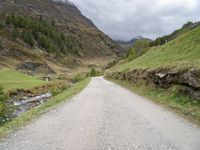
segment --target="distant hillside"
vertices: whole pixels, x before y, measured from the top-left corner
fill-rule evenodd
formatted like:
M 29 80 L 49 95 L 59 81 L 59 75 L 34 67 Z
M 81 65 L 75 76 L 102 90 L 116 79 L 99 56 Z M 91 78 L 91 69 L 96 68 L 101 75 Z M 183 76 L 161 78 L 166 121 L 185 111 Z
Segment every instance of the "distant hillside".
M 134 42 L 134 43 L 129 49 L 127 53 L 127 55 L 128 61 L 132 61 L 132 60 L 137 58 L 138 57 L 139 57 L 144 54 L 150 49 L 149 44 L 151 41 L 151 40 L 143 38 L 144 39 L 140 39 Z
M 129 48 L 133 46 L 136 41 L 144 39 L 144 40 L 153 41 L 151 39 L 145 38 L 141 36 L 137 36 L 139 37 L 136 37 L 132 39 L 129 41 L 116 41 L 117 43 L 127 51 L 128 51 Z
M 38 61 L 46 63 L 54 68 L 54 70 L 58 70 L 62 69 L 62 73 L 70 72 L 75 69 L 82 68 L 87 68 L 87 66 L 94 63 L 98 66 L 105 65 L 108 59 L 113 59 L 122 55 L 123 53 L 123 49 L 106 35 L 99 30 L 97 28 L 89 19 L 83 16 L 76 6 L 70 3 L 54 2 L 51 0 L 23 0 L 17 1 L 5 0 L 0 0 L 0 5 L 0 67 L 12 67 L 24 61 Z M 93 62 L 96 58 L 100 61 Z

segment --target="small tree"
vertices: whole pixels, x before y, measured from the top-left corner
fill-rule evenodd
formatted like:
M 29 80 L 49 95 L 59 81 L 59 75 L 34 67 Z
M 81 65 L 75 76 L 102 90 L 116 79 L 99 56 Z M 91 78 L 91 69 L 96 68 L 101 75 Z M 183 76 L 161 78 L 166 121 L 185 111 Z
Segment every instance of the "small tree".
M 7 111 L 7 109 L 6 106 L 7 108 L 6 101 L 7 97 L 5 95 L 3 91 L 3 89 L 0 85 L 0 116 L 4 118 L 5 120 L 5 115 Z
M 128 61 L 131 61 L 137 57 L 136 49 L 134 48 L 130 48 L 127 54 Z
M 5 27 L 3 22 L 0 21 L 0 29 L 3 29 Z
M 22 37 L 24 41 L 25 42 L 31 46 L 34 46 L 33 37 L 31 33 L 32 32 L 27 31 L 23 31 L 22 33 Z
M 95 69 L 93 68 L 92 68 L 90 73 L 92 77 L 95 77 L 97 74 Z
M 1 38 L 0 40 L 0 50 L 4 49 L 3 48 L 3 43 Z
M 19 33 L 18 29 L 13 29 L 12 34 L 13 37 L 15 38 L 19 37 L 20 33 Z
M 52 19 L 51 24 L 54 28 L 55 24 L 55 21 L 53 20 Z
M 5 24 L 10 25 L 12 22 L 12 17 L 9 15 L 8 15 L 5 20 Z

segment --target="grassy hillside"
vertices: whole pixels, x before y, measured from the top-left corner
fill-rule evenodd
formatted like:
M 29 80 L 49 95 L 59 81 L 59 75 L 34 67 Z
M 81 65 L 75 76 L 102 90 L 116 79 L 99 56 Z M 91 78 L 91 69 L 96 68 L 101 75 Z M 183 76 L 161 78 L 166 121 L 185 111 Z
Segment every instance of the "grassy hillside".
M 166 106 L 171 109 L 192 120 L 200 124 L 200 70 L 200 27 L 198 27 L 182 34 L 173 40 L 163 45 L 150 48 L 145 54 L 129 62 L 127 59 L 123 60 L 111 69 L 111 73 L 109 70 L 107 73 L 107 77 L 113 81 L 118 83 L 130 89 L 139 94 L 149 98 L 158 103 Z
M 191 30 L 200 26 L 200 22 L 188 22 L 182 26 L 182 28 L 176 30 L 170 34 L 169 35 L 165 35 L 161 37 L 158 37 L 154 42 L 153 40 L 150 44 L 150 46 L 157 46 L 165 44 L 165 43 L 175 39 L 176 38 L 181 35 Z
M 155 102 L 165 106 L 179 113 L 183 116 L 190 119 L 196 123 L 200 124 L 200 85 L 200 73 L 199 75 L 200 67 L 200 26 L 187 32 L 183 33 L 173 40 L 161 46 L 156 46 L 151 48 L 143 55 L 131 61 L 128 61 L 128 58 L 120 62 L 112 68 L 111 67 L 111 72 L 107 72 L 107 77 L 113 81 L 118 83 L 130 89 L 139 94 L 151 99 Z
M 2 85 L 5 90 L 5 91 L 17 89 L 28 89 L 45 84 L 48 83 L 42 80 L 37 79 L 36 77 L 29 76 L 16 71 L 11 69 L 2 69 L 4 70 L 0 70 L 0 85 Z
M 122 63 L 120 63 L 111 69 L 114 71 L 122 71 L 140 68 L 145 69 L 152 69 L 164 67 L 169 68 L 173 68 L 178 70 L 181 69 L 186 69 L 190 67 L 197 68 L 195 69 L 200 69 L 200 37 L 200 27 L 198 27 L 180 36 L 174 40 L 162 46 L 159 46 L 151 48 L 147 53 L 140 57 L 130 62 Z

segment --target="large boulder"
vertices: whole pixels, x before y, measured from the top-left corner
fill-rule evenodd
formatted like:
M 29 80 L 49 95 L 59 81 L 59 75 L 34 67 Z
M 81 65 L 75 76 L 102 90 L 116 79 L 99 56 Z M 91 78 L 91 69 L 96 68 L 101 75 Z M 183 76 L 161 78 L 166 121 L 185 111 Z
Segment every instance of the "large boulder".
M 198 71 L 194 69 L 191 69 L 187 71 L 188 72 L 183 73 L 181 77 L 178 79 L 183 80 L 179 82 L 182 82 L 184 84 L 185 84 L 194 88 L 200 88 L 200 75 L 199 71 Z

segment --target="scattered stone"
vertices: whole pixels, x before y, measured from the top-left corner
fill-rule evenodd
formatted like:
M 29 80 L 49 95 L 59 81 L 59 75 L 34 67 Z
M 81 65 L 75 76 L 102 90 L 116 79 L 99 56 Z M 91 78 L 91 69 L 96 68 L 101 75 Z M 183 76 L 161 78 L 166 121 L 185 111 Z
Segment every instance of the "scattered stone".
M 187 84 L 192 87 L 196 88 L 200 88 L 200 74 L 197 70 L 193 69 L 190 69 L 190 70 L 183 74 L 182 76 L 183 84 L 185 82 Z
M 184 94 L 190 97 L 199 101 L 200 103 L 200 90 L 196 90 L 186 86 L 182 86 L 179 91 L 179 92 Z

